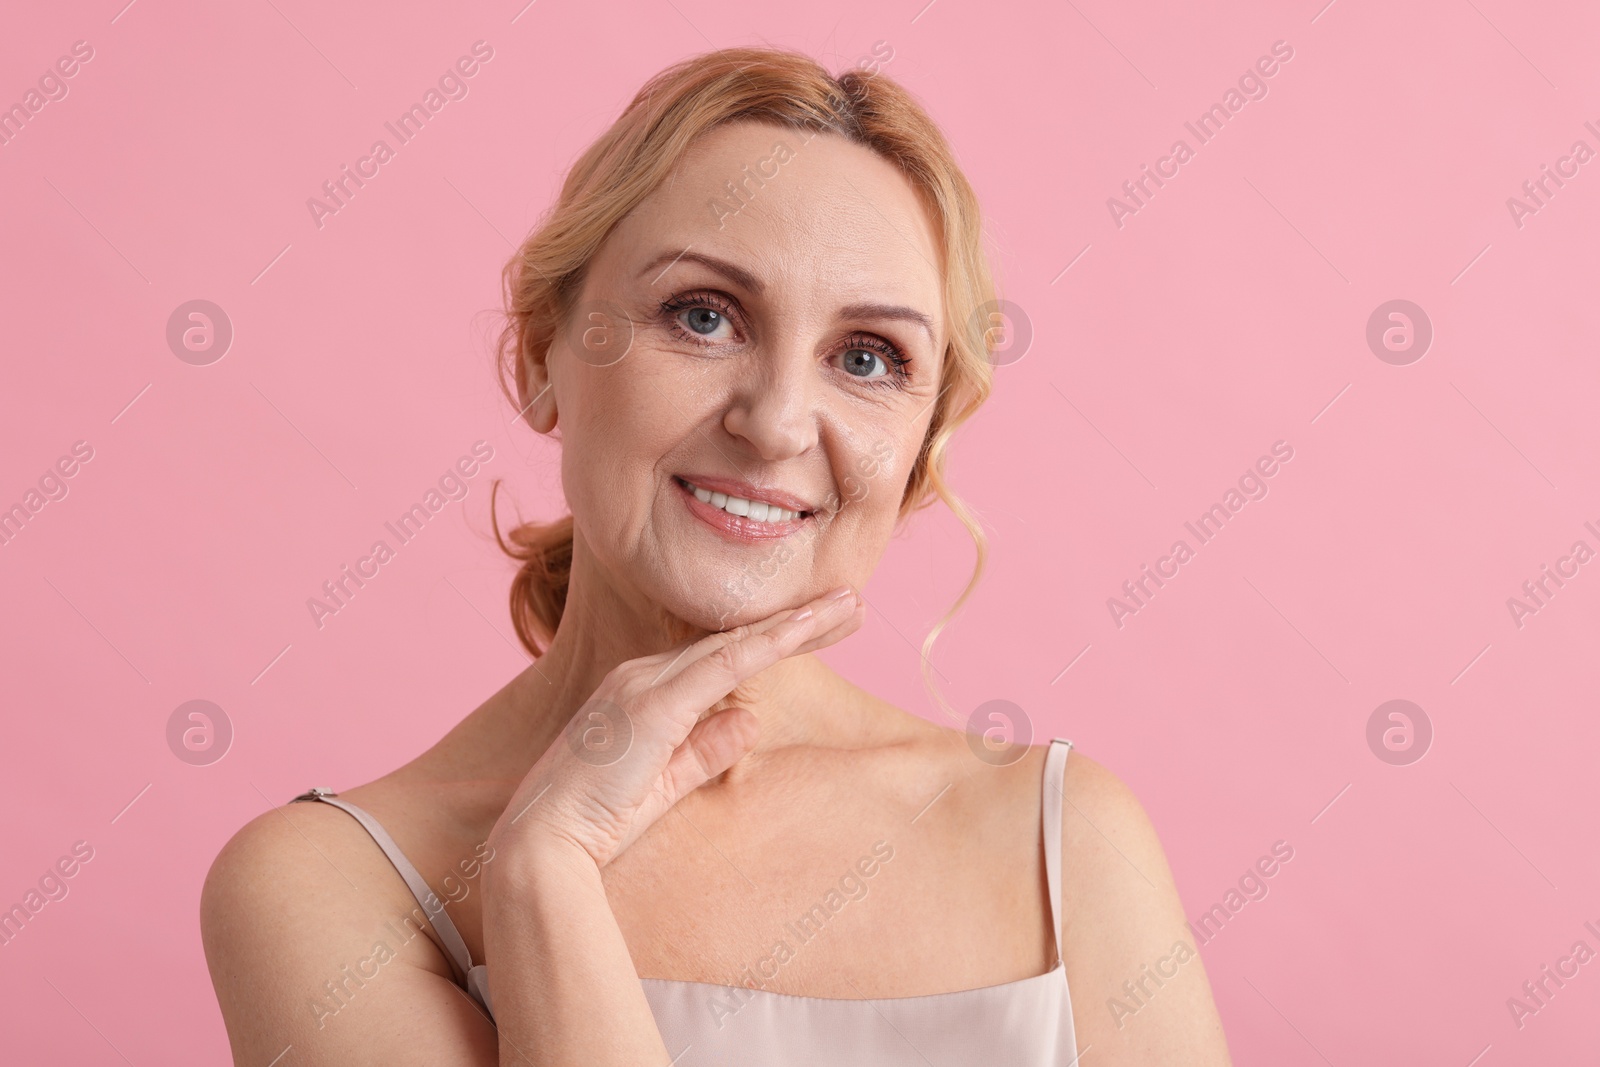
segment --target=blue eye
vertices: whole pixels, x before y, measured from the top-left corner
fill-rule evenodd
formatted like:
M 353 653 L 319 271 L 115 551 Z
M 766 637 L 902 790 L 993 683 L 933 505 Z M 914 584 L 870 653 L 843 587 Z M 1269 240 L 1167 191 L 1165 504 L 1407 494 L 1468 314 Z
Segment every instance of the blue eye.
M 893 345 L 880 338 L 868 335 L 860 335 L 846 341 L 847 347 L 841 351 L 843 369 L 850 375 L 875 386 L 899 385 L 909 379 L 907 368 L 911 361 Z
M 708 335 L 714 333 L 725 320 L 724 316 L 713 309 L 702 307 L 690 308 L 683 315 L 686 327 L 697 334 Z
M 868 349 L 860 348 L 851 348 L 844 352 L 844 366 L 848 373 L 863 378 L 880 377 L 889 372 L 887 364 L 882 355 Z M 882 365 L 881 373 L 873 374 L 874 363 Z
M 694 292 L 677 296 L 662 302 L 661 309 L 666 321 L 671 323 L 674 330 L 684 335 L 719 340 L 731 340 L 735 335 L 736 308 L 721 294 L 710 292 Z

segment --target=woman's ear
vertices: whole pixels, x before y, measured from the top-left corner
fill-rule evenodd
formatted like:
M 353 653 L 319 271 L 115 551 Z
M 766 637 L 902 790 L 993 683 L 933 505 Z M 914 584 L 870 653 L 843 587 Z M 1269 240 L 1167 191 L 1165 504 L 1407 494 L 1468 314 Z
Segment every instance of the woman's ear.
M 521 416 L 536 432 L 550 434 L 557 425 L 558 418 L 554 394 L 551 388 L 549 357 L 554 345 L 553 339 L 541 354 L 525 353 L 519 360 L 516 371 L 516 378 Z

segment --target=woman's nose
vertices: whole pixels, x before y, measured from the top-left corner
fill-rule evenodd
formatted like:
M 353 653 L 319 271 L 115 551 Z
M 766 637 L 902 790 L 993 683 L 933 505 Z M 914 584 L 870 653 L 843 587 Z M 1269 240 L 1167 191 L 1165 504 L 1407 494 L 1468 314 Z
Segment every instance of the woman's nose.
M 754 452 L 767 461 L 778 461 L 803 454 L 817 442 L 817 392 L 819 385 L 819 370 L 812 355 L 787 348 L 783 351 L 764 351 L 741 366 L 742 379 L 736 386 L 723 421 L 727 432 L 746 441 Z

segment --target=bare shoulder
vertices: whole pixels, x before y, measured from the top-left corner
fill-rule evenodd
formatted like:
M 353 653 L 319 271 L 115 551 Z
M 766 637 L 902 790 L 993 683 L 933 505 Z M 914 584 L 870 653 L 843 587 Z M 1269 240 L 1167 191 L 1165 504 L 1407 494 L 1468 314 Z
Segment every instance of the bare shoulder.
M 1064 845 L 1081 847 L 1090 837 L 1101 837 L 1114 831 L 1122 838 L 1117 843 L 1135 848 L 1146 859 L 1158 860 L 1162 875 L 1170 882 L 1158 836 L 1143 806 L 1132 791 L 1115 773 L 1074 746 L 1067 760 L 1062 784 L 1063 840 Z M 1089 858 L 1079 854 L 1080 863 Z
M 270 1063 L 292 1045 L 299 1063 L 333 1063 L 366 1058 L 383 1049 L 385 1062 L 413 1062 L 408 1057 L 426 1052 L 442 1063 L 494 1062 L 462 1058 L 468 1051 L 494 1053 L 492 1029 L 460 991 L 420 909 L 388 860 L 352 816 L 327 804 L 290 803 L 259 815 L 233 835 L 214 860 L 201 891 L 201 940 L 237 1063 Z M 409 1049 L 387 1051 L 405 1029 L 396 1022 L 420 1010 L 430 1015 L 432 1034 Z
M 1068 757 L 1061 786 L 1062 877 L 1064 938 L 1087 938 L 1094 929 L 1105 929 L 1109 919 L 1136 929 L 1162 926 L 1174 915 L 1182 920 L 1181 902 L 1156 829 L 1134 792 L 1109 768 L 1074 748 Z
M 233 835 L 218 854 L 208 872 L 201 894 L 202 933 L 209 952 L 213 946 L 223 951 L 268 940 L 282 947 L 293 946 L 299 932 L 308 930 L 322 937 L 349 923 L 359 923 L 402 903 L 401 894 L 395 892 L 385 860 L 363 828 L 349 814 L 322 803 L 289 803 L 258 815 Z
M 1079 1050 L 1093 1044 L 1099 1064 L 1179 1064 L 1224 1067 L 1230 1062 L 1219 1016 L 1159 836 L 1142 804 L 1127 785 L 1105 766 L 1074 748 L 1067 760 L 1061 795 L 1063 956 L 1072 997 Z

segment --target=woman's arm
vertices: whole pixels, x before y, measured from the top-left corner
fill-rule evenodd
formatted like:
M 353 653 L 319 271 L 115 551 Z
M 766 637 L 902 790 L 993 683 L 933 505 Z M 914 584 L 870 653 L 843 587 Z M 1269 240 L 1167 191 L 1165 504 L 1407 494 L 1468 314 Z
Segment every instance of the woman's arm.
M 494 1028 L 481 1009 L 455 982 L 446 957 L 425 932 L 425 917 L 396 870 L 354 818 L 328 805 L 299 803 L 264 812 L 234 835 L 213 863 L 201 894 L 201 928 L 205 953 L 237 1067 L 347 1067 L 352 1064 L 381 1063 L 398 1067 L 492 1067 L 499 1062 Z
M 529 1063 L 628 1064 L 638 1067 L 669 1067 L 672 1060 L 663 1044 L 622 934 L 606 897 L 599 870 L 586 853 L 554 840 L 527 846 L 515 860 L 486 869 L 485 942 L 485 951 L 492 964 L 491 996 L 498 1016 L 501 1063 Z
M 833 643 L 860 627 L 864 603 L 847 588 L 796 610 L 617 666 L 530 770 L 488 837 L 497 859 L 484 875 L 484 941 L 503 1063 L 525 1054 L 535 1063 L 580 1063 L 588 1067 L 669 1067 L 671 1062 L 601 881 L 601 870 L 684 796 L 728 768 L 754 746 L 759 732 L 754 714 L 734 707 L 700 718 L 740 683 L 784 658 Z M 583 757 L 584 738 L 595 722 L 631 739 L 620 756 L 599 761 Z
M 1079 1053 L 1094 1067 L 1227 1067 L 1232 1063 L 1210 987 L 1159 839 L 1139 801 L 1113 773 L 1075 750 L 1068 758 L 1062 800 L 1062 884 L 1063 946 Z

